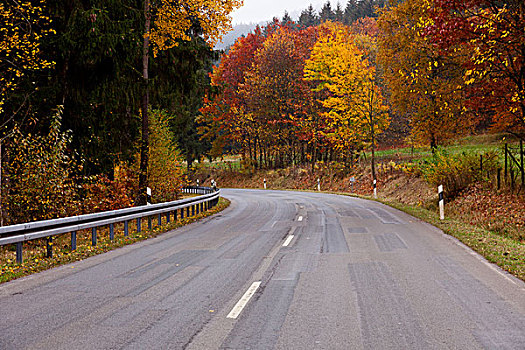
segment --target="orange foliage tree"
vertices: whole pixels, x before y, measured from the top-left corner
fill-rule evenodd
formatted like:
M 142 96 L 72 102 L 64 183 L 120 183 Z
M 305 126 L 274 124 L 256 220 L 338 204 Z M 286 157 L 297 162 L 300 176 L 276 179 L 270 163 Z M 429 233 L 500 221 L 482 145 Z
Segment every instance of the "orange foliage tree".
M 411 137 L 414 142 L 430 144 L 433 149 L 445 140 L 471 130 L 474 121 L 464 103 L 466 98 L 463 83 L 462 55 L 452 52 L 445 54 L 436 48 L 425 34 L 425 29 L 430 21 L 428 1 L 407 0 L 383 11 L 378 21 L 380 31 L 378 60 L 383 68 L 385 81 L 389 88 L 391 105 L 400 113 L 408 114 L 411 125 Z

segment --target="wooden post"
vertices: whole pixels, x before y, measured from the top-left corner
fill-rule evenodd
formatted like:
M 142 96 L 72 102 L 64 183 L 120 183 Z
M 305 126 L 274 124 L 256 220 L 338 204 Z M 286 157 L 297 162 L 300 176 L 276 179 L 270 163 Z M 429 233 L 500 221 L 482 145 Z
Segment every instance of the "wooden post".
M 525 169 L 523 166 L 523 140 L 520 140 L 520 154 L 521 172 L 521 187 L 525 187 Z
M 482 177 L 483 174 L 483 155 L 480 155 L 480 173 Z
M 505 183 L 507 183 L 508 169 L 508 145 L 506 142 L 505 147 L 505 151 L 504 149 L 505 157 L 505 164 L 504 175 L 504 179 Z

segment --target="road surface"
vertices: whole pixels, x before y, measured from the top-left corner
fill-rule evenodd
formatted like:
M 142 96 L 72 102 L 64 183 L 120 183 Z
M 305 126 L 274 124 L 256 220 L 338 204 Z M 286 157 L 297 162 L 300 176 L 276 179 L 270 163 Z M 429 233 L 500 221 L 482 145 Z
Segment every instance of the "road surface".
M 378 203 L 347 197 L 317 193 L 246 190 L 223 190 L 222 195 L 232 201 L 231 207 L 219 214 L 144 242 L 8 283 L 0 285 L 0 349 L 380 349 L 525 349 L 525 284 L 495 267 L 470 250 L 432 226 Z

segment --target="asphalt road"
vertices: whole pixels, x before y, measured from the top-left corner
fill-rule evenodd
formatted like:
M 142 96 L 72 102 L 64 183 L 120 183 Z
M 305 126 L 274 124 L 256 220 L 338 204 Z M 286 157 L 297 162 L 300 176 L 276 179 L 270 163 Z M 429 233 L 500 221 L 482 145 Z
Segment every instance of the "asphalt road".
M 437 229 L 405 214 L 377 203 L 353 198 L 317 193 L 244 190 L 223 190 L 223 196 L 231 200 L 233 204 L 220 214 L 144 242 L 5 284 L 0 285 L 0 349 L 339 349 L 525 349 L 525 284 L 503 272 Z

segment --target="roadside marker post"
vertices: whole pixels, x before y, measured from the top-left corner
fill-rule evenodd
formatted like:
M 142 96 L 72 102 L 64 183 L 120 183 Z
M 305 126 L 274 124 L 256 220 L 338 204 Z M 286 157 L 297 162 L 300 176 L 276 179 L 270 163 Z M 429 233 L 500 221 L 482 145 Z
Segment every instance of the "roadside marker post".
M 147 187 L 147 205 L 151 205 L 151 203 L 152 193 L 151 188 Z
M 320 184 L 320 178 L 318 178 L 317 181 L 317 185 L 318 191 L 321 191 Z
M 350 178 L 351 190 L 352 194 L 354 191 L 354 182 L 356 181 L 355 178 L 356 177 L 352 177 Z
M 444 202 L 443 187 L 444 186 L 440 185 L 438 187 L 439 202 L 440 220 L 444 220 Z
M 264 183 L 264 188 L 266 191 L 267 187 L 266 180 L 265 177 L 263 181 Z
M 373 181 L 373 192 L 374 198 L 378 199 L 377 198 L 377 181 L 375 178 Z
M 197 187 L 198 187 L 200 183 L 199 179 L 196 180 Z

